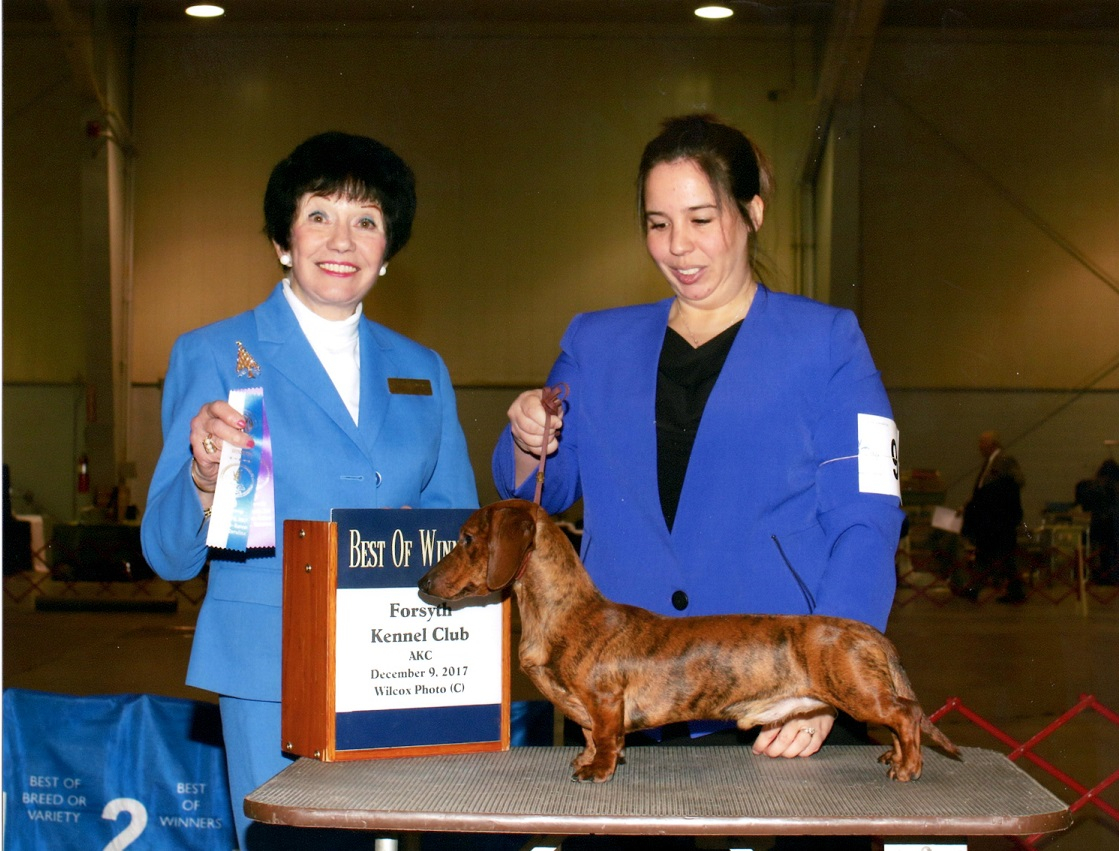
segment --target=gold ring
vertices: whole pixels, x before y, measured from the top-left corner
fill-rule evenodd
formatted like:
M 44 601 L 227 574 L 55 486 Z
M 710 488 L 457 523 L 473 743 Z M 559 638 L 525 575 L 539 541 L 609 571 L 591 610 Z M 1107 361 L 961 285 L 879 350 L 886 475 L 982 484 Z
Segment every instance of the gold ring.
M 207 434 L 203 441 L 203 445 L 208 454 L 214 454 L 218 451 L 212 439 L 212 434 Z

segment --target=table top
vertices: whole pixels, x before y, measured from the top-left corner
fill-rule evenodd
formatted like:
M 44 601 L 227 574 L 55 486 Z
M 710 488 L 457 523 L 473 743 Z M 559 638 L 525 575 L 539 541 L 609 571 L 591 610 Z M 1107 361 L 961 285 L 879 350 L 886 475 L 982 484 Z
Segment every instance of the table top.
M 1029 835 L 1063 830 L 1072 824 L 1068 806 L 1001 754 L 979 748 L 962 748 L 962 762 L 925 748 L 923 777 L 904 784 L 889 780 L 884 766 L 877 762 L 882 746 L 828 746 L 809 759 L 770 759 L 743 747 L 631 747 L 612 780 L 604 784 L 571 782 L 569 764 L 580 748 L 514 748 L 506 752 L 334 762 L 301 759 L 249 795 L 244 804 L 245 813 L 255 820 L 277 824 L 374 830 L 544 834 L 717 835 L 734 836 L 796 834 L 903 836 Z

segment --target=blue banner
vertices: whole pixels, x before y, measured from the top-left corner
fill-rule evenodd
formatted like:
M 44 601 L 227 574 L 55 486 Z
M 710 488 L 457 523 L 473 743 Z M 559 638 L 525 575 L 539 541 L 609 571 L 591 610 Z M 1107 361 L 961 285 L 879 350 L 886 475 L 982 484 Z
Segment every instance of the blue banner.
M 235 848 L 236 842 L 218 711 L 215 705 L 182 699 L 140 695 L 75 696 L 10 689 L 3 694 L 3 782 L 5 801 L 4 847 L 9 851 L 87 851 L 94 849 L 150 848 L 171 851 Z

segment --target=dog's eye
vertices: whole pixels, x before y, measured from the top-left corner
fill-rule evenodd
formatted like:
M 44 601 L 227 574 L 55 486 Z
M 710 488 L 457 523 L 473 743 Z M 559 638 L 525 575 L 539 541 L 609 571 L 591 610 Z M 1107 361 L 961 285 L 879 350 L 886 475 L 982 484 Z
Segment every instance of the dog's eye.
M 473 535 L 463 535 L 461 544 L 468 545 L 473 542 Z

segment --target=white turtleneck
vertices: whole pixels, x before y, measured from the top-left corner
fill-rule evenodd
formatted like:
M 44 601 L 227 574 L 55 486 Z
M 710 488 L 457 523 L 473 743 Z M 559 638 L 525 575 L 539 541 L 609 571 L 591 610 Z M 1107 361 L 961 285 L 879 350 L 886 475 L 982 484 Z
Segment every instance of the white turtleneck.
M 360 303 L 350 317 L 335 321 L 326 319 L 313 312 L 293 292 L 288 279 L 283 280 L 283 292 L 303 332 L 326 371 L 354 421 L 358 423 L 360 404 L 360 354 L 358 328 L 362 312 Z

